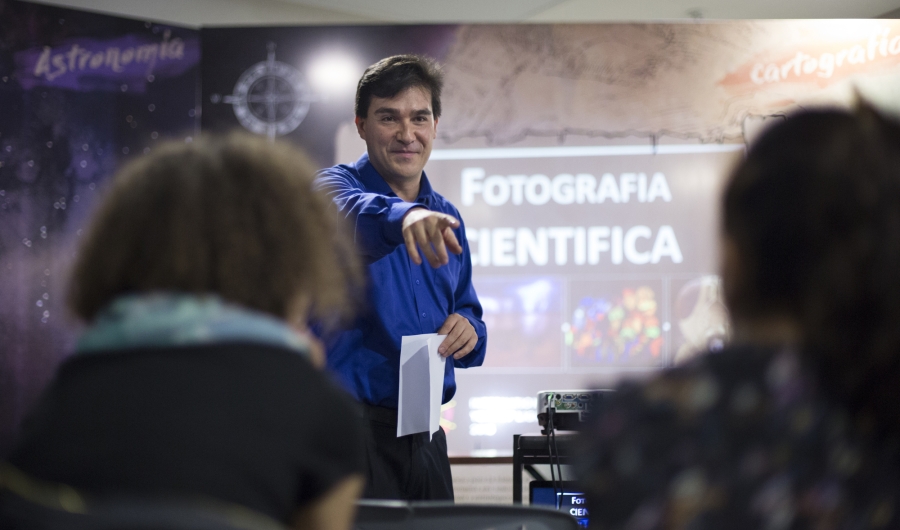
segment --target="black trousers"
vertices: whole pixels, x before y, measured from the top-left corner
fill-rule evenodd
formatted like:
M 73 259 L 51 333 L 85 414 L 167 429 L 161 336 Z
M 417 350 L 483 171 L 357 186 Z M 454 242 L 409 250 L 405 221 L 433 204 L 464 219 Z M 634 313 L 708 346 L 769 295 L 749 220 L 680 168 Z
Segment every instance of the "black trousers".
M 428 433 L 418 433 L 397 438 L 397 410 L 371 406 L 363 404 L 363 415 L 369 427 L 369 435 L 366 446 L 367 468 L 367 482 L 363 497 L 374 499 L 425 500 L 454 500 L 453 487 L 445 433 L 441 428 L 429 439 Z

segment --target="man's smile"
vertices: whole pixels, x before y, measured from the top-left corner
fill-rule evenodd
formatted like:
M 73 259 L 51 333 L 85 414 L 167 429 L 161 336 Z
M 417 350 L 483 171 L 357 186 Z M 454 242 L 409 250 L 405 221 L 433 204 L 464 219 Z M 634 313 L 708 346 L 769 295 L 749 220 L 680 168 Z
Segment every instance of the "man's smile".
M 414 156 L 420 154 L 420 151 L 410 150 L 392 150 L 391 153 L 402 157 L 409 157 Z

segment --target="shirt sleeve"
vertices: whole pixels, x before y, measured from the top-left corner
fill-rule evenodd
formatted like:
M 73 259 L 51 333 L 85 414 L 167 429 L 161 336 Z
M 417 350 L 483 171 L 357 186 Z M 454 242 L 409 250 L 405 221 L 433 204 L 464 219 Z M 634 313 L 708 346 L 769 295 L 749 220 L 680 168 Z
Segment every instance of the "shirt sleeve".
M 465 368 L 483 365 L 486 350 L 487 338 L 486 327 L 482 319 L 483 312 L 472 282 L 472 263 L 468 241 L 465 235 L 465 226 L 458 212 L 454 214 L 460 221 L 460 227 L 455 232 L 463 248 L 461 258 L 462 264 L 455 294 L 455 313 L 462 315 L 471 323 L 475 330 L 478 340 L 472 352 L 460 359 L 454 359 L 454 366 L 458 368 Z
M 352 229 L 352 235 L 367 264 L 376 261 L 392 252 L 398 245 L 403 244 L 402 229 L 402 219 L 410 209 L 424 206 L 420 204 L 406 202 L 401 199 L 368 191 L 364 188 L 361 182 L 340 166 L 320 170 L 315 185 L 316 189 L 325 192 L 337 207 L 338 215 L 344 218 Z

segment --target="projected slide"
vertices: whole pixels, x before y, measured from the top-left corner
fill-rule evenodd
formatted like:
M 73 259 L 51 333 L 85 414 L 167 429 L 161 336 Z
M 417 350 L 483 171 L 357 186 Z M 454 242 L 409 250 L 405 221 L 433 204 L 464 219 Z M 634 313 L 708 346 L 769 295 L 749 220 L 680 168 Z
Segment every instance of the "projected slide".
M 442 62 L 446 80 L 434 149 L 425 170 L 433 187 L 457 206 L 465 222 L 472 255 L 474 283 L 483 305 L 489 337 L 484 367 L 457 371 L 458 393 L 442 412 L 451 454 L 510 454 L 512 434 L 538 431 L 535 397 L 539 390 L 613 385 L 623 377 L 640 376 L 722 346 L 730 334 L 718 273 L 718 207 L 723 182 L 754 136 L 771 122 L 802 105 L 851 103 L 854 88 L 895 109 L 900 88 L 900 22 L 889 20 L 858 21 L 752 21 L 669 24 L 484 25 L 235 28 L 203 29 L 202 127 L 210 131 L 244 126 L 303 145 L 322 167 L 355 161 L 366 149 L 353 124 L 354 87 L 365 66 L 396 53 L 425 53 Z M 278 103 L 275 112 L 249 101 L 267 89 Z M 280 76 L 278 83 L 260 84 L 266 76 Z

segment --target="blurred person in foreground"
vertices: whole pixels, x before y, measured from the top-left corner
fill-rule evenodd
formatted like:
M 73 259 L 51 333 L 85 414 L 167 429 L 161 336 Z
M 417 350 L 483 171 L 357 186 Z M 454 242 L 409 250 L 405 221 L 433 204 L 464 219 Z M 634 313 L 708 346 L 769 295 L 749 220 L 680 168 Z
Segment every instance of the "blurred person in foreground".
M 602 408 L 583 437 L 583 474 L 592 528 L 614 529 L 900 528 L 900 258 L 900 125 L 864 104 L 854 112 L 826 110 L 802 111 L 765 132 L 733 173 L 723 195 L 722 268 L 724 293 L 733 321 L 733 342 L 718 354 L 705 355 L 642 384 L 626 383 Z
M 352 521 L 354 502 L 363 488 L 362 435 L 355 404 L 320 371 L 325 355 L 303 326 L 309 318 L 329 321 L 348 312 L 348 295 L 361 288 L 361 273 L 350 242 L 340 236 L 330 201 L 312 189 L 314 171 L 305 157 L 288 147 L 242 134 L 169 145 L 127 166 L 114 180 L 78 253 L 69 293 L 70 308 L 89 325 L 25 424 L 21 438 L 2 471 L 6 487 L 26 497 L 46 484 L 69 487 L 91 498 L 117 497 L 188 501 L 228 511 L 248 511 L 297 528 L 347 529 Z

